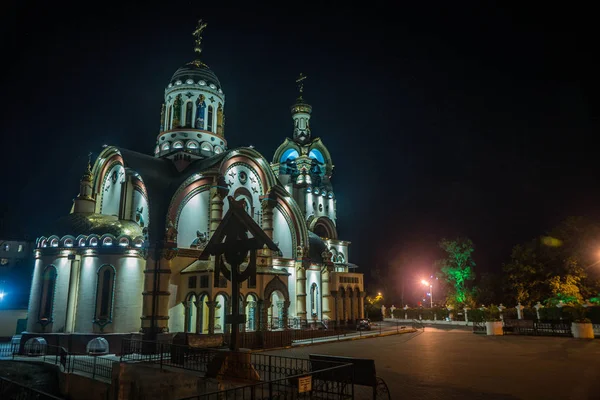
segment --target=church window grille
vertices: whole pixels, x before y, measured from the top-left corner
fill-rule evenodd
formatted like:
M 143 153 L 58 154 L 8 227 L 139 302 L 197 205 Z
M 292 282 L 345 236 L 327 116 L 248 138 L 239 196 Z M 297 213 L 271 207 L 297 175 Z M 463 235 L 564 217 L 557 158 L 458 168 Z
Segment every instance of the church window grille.
M 116 275 L 114 267 L 110 265 L 103 265 L 98 271 L 96 300 L 95 321 L 110 321 L 112 318 L 112 310 L 114 299 L 114 289 L 115 275 Z
M 193 276 L 188 278 L 188 288 L 191 289 L 195 289 L 197 284 L 197 277 L 195 276 Z
M 39 320 L 47 323 L 52 322 L 52 318 L 55 295 L 57 275 L 57 271 L 54 266 L 50 265 L 44 271 L 42 279 L 42 288 L 40 300 L 39 316 Z
M 211 132 L 213 131 L 213 108 L 212 106 L 208 106 L 207 125 L 207 130 Z
M 193 108 L 193 102 L 190 101 L 186 103 L 186 107 L 185 126 L 187 128 L 191 128 L 193 119 L 192 120 Z
M 209 286 L 209 279 L 208 275 L 202 275 L 200 278 L 200 288 L 208 288 Z

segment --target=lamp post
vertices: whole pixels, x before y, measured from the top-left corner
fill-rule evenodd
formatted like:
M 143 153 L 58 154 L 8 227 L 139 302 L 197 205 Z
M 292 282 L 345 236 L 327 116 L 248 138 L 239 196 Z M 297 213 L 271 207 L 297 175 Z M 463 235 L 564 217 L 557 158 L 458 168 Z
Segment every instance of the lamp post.
M 422 284 L 430 287 L 430 294 L 429 292 L 430 298 L 430 307 L 433 308 L 433 293 L 432 289 L 433 287 L 432 283 L 429 282 L 425 280 L 422 280 L 421 282 Z

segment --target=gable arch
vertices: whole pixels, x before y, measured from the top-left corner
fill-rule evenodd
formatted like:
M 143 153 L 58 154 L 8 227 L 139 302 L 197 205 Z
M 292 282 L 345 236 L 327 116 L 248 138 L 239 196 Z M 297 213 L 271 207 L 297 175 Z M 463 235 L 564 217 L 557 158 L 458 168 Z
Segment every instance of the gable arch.
M 322 216 L 324 217 L 312 218 L 309 222 L 309 230 L 321 237 L 325 237 L 331 239 L 338 239 L 337 230 L 333 221 L 330 218 Z M 325 234 L 325 236 L 322 235 Z
M 271 304 L 271 297 L 274 291 L 278 291 L 284 295 L 285 302 L 289 304 L 289 294 L 287 286 L 278 276 L 275 276 L 266 286 L 264 290 L 264 301 L 265 307 L 269 307 Z

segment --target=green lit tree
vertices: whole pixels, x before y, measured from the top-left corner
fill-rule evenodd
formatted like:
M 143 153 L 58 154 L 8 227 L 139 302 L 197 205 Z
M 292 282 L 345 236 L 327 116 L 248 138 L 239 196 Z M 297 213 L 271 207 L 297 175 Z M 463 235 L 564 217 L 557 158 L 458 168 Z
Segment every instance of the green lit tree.
M 467 238 L 459 238 L 454 240 L 443 239 L 439 244 L 440 248 L 446 252 L 446 257 L 437 261 L 436 264 L 440 271 L 437 276 L 447 285 L 447 304 L 457 308 L 474 303 L 474 292 L 471 284 L 475 277 L 474 267 L 475 263 L 472 258 L 474 247 L 472 241 Z

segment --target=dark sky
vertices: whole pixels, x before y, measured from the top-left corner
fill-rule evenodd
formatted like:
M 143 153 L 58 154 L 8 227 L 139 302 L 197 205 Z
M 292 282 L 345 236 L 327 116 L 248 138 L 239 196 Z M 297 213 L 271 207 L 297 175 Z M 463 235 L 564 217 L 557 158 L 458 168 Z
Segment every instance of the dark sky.
M 335 166 L 333 182 L 337 200 L 340 238 L 352 241 L 351 258 L 366 274 L 373 265 L 388 266 L 390 280 L 402 275 L 410 280 L 429 273 L 432 261 L 440 256 L 436 244 L 443 237 L 467 236 L 474 240 L 479 271 L 499 271 L 513 245 L 540 234 L 568 215 L 597 216 L 600 199 L 596 138 L 598 132 L 597 87 L 591 83 L 599 68 L 592 55 L 596 48 L 591 9 L 513 8 L 491 3 L 457 9 L 457 2 L 429 3 L 421 9 L 393 6 L 397 3 L 367 2 L 361 9 L 327 8 L 322 3 L 283 3 L 290 11 L 255 6 L 206 8 L 207 2 L 171 1 L 154 6 L 104 2 L 64 3 L 23 1 L 3 9 L 2 38 L 2 179 L 0 197 L 3 236 L 38 235 L 41 227 L 69 211 L 89 150 L 97 156 L 103 144 L 112 144 L 151 154 L 155 141 L 164 89 L 175 69 L 194 58 L 192 32 L 199 17 L 209 22 L 204 37 L 203 59 L 219 77 L 226 95 L 226 136 L 231 147 L 253 144 L 269 160 L 283 139 L 293 133 L 289 107 L 296 98 L 295 78 L 300 71 L 308 75 L 304 97 L 313 107 L 311 130 L 329 147 Z

